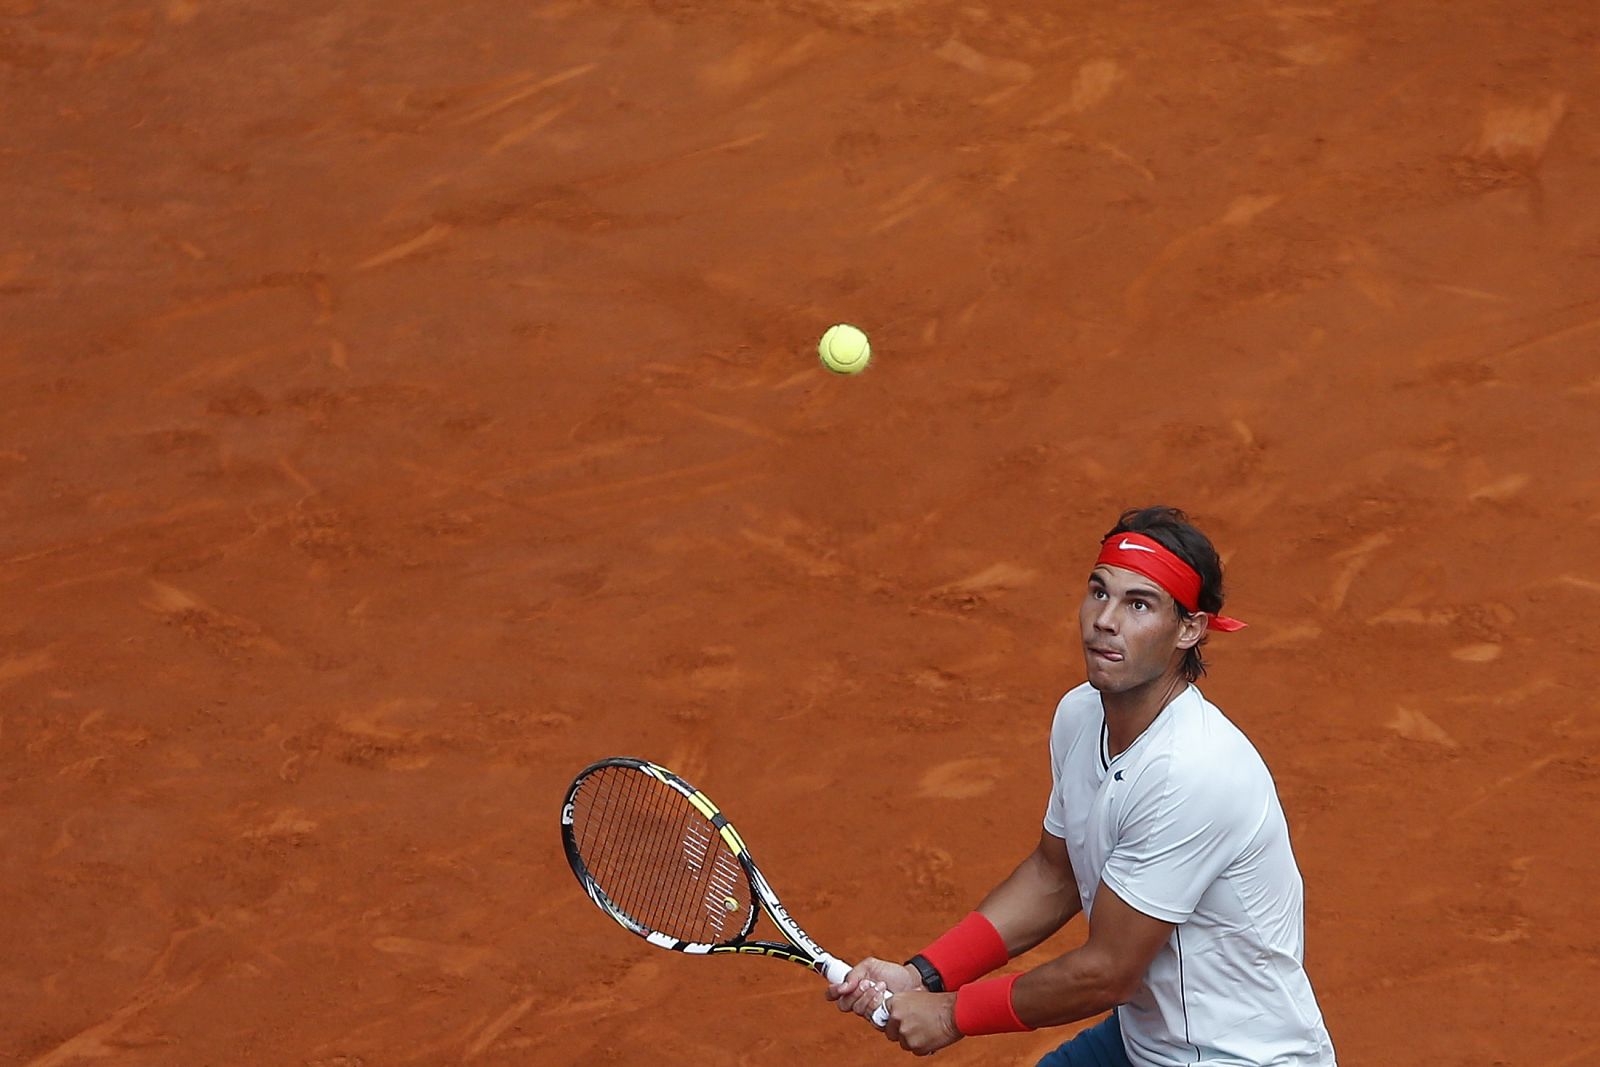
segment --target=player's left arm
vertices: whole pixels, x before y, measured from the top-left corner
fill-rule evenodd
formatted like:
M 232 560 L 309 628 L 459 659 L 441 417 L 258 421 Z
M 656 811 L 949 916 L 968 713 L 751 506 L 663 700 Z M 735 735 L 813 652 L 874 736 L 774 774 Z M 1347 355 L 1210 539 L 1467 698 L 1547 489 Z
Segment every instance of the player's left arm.
M 1188 919 L 1204 892 L 1244 847 L 1262 818 L 1258 796 L 1237 788 L 1229 777 L 1209 773 L 1206 761 L 1191 760 L 1175 765 L 1169 760 L 1147 765 L 1130 785 L 1126 815 L 1119 825 L 1120 839 L 1103 867 L 1090 915 L 1088 941 L 1081 947 L 1016 978 L 1009 989 L 984 982 L 963 987 L 959 995 L 967 1000 L 968 1033 L 992 1033 L 1014 1028 L 1058 1025 L 1095 1015 L 1129 999 L 1175 927 Z M 956 996 L 912 993 L 892 1000 L 885 1034 L 910 1050 L 924 1055 L 959 1040 L 964 1033 L 957 1023 Z
M 1091 1016 L 1128 1000 L 1136 992 L 1149 966 L 1177 925 L 1189 919 L 1203 894 L 1246 845 L 1262 818 L 1257 798 L 1225 776 L 1209 773 L 1205 763 L 1190 761 L 1178 766 L 1160 766 L 1161 773 L 1141 774 L 1133 789 L 1121 839 L 1103 867 L 1091 914 L 1087 944 L 1020 977 L 1012 989 L 1012 1005 L 1020 1021 L 1034 1027 L 1055 1025 Z
M 1059 1025 L 1097 1015 L 1131 999 L 1160 948 L 1171 938 L 1175 925 L 1139 912 L 1103 883 L 1097 888 L 1086 944 L 1021 975 L 1012 991 L 1012 1003 L 1019 1019 L 1033 1028 Z

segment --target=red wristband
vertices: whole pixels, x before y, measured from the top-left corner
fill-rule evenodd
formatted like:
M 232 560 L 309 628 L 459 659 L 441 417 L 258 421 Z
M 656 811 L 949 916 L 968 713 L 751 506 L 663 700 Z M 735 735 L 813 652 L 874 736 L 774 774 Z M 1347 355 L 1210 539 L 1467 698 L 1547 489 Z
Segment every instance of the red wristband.
M 920 953 L 940 973 L 945 991 L 954 992 L 965 984 L 1005 964 L 1010 957 L 1003 939 L 990 920 L 975 910 Z
M 957 995 L 954 1008 L 954 1020 L 957 1030 L 964 1036 L 1031 1031 L 1035 1029 L 1021 1021 L 1012 1004 L 1013 987 L 1021 975 L 1014 974 L 967 985 Z

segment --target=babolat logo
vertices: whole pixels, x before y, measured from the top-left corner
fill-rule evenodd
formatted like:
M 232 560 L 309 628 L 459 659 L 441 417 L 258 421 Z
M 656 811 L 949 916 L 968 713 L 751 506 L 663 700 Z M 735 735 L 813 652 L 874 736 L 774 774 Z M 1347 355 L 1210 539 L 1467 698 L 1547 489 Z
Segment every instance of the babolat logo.
M 568 802 L 563 807 L 561 816 L 563 824 L 571 824 L 574 819 L 574 803 Z

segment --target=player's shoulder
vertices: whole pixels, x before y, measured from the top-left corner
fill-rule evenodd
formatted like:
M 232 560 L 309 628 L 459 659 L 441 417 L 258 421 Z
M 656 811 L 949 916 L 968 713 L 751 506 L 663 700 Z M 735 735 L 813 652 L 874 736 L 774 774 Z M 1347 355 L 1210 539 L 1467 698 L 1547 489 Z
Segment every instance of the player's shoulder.
M 1100 716 L 1103 709 L 1099 692 L 1087 681 L 1070 690 L 1060 698 L 1057 707 L 1057 715 L 1067 714 Z
M 1160 750 L 1152 761 L 1152 768 L 1175 784 L 1188 787 L 1187 791 L 1238 795 L 1241 786 L 1256 785 L 1272 789 L 1271 779 L 1264 762 L 1248 737 L 1194 686 L 1174 701 L 1172 728 L 1164 733 Z
M 1098 692 L 1086 682 L 1063 694 L 1056 707 L 1051 730 L 1052 744 L 1063 751 L 1079 738 L 1098 738 L 1103 716 L 1103 708 Z
M 1055 712 L 1055 724 L 1057 728 L 1091 726 L 1097 730 L 1103 718 L 1103 707 L 1099 693 L 1086 681 L 1060 697 Z
M 1259 758 L 1253 745 L 1244 733 L 1220 708 L 1205 697 L 1198 687 L 1191 685 L 1174 703 L 1176 729 L 1174 735 L 1182 740 L 1184 746 L 1214 756 L 1234 756 L 1242 758 Z

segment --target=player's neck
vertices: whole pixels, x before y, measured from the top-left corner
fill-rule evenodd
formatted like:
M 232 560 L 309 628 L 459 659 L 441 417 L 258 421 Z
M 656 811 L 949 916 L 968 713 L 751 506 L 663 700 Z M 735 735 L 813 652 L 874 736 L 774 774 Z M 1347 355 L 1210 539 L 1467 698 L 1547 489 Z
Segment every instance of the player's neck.
M 1119 693 L 1101 693 L 1105 716 L 1109 754 L 1113 757 L 1126 750 L 1150 726 L 1169 703 L 1187 689 L 1187 682 L 1179 671 L 1165 673 L 1147 684 Z

